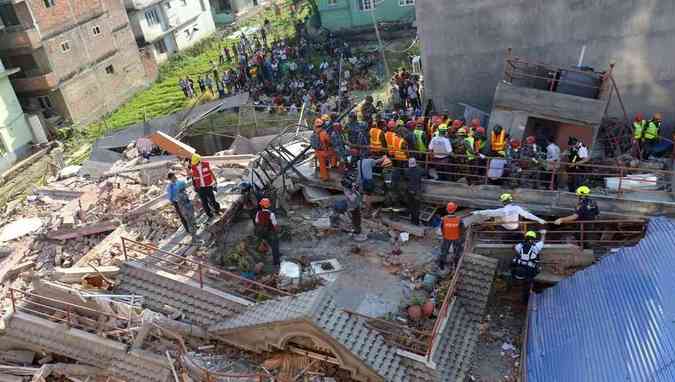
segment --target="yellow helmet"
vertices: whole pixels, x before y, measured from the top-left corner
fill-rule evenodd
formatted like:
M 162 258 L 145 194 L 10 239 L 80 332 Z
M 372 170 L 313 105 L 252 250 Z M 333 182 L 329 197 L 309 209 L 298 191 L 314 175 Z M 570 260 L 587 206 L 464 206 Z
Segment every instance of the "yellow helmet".
M 326 114 L 325 114 L 321 116 L 321 119 L 326 122 L 330 121 L 331 119 L 330 115 Z
M 467 129 L 464 127 L 462 127 L 457 130 L 457 135 L 466 135 L 467 133 Z
M 513 199 L 512 195 L 509 193 L 504 193 L 500 195 L 500 201 L 504 203 L 511 202 Z
M 591 192 L 590 188 L 584 185 L 577 188 L 576 193 L 577 196 L 581 197 L 590 195 L 590 191 Z
M 193 153 L 191 159 L 191 164 L 194 165 L 198 164 L 201 160 L 201 156 L 199 154 L 195 153 Z
M 537 235 L 536 232 L 532 231 L 527 231 L 525 235 L 525 238 L 531 238 L 536 239 Z

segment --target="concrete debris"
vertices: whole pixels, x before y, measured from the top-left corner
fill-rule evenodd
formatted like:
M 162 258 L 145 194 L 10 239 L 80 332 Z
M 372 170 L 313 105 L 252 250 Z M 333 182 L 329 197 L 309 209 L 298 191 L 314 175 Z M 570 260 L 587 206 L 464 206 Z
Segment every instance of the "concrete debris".
M 77 165 L 72 165 L 64 168 L 59 171 L 58 175 L 58 179 L 63 180 L 61 179 L 65 179 L 76 176 L 79 172 L 81 168 L 81 166 Z
M 32 351 L 26 350 L 9 350 L 5 351 L 0 351 L 0 362 L 11 363 L 21 365 L 28 365 L 32 364 L 36 354 Z
M 7 242 L 19 238 L 23 236 L 34 232 L 38 230 L 42 227 L 43 223 L 40 218 L 26 218 L 17 220 L 6 225 L 0 231 L 0 242 Z
M 106 222 L 99 222 L 91 224 L 87 224 L 74 228 L 66 228 L 48 232 L 47 237 L 54 240 L 65 240 L 72 239 L 115 230 L 121 223 L 118 221 L 110 221 Z

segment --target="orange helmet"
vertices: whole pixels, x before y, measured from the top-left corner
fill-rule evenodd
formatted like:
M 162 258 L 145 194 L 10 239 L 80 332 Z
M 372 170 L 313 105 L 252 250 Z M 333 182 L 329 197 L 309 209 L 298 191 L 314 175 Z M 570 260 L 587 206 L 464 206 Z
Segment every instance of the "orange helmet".
M 480 120 L 477 118 L 475 118 L 471 120 L 471 126 L 475 128 L 480 126 Z
M 644 113 L 640 112 L 636 113 L 635 117 L 635 121 L 639 121 L 644 120 Z
M 324 123 L 324 120 L 320 118 L 317 118 L 314 123 L 314 127 L 322 127 Z
M 457 210 L 457 206 L 456 203 L 452 202 L 449 202 L 447 205 L 447 211 L 448 213 L 452 213 L 456 211 Z
M 511 147 L 514 149 L 518 149 L 521 145 L 521 144 L 520 140 L 515 139 L 510 141 Z
M 259 205 L 263 208 L 269 208 L 271 205 L 271 200 L 267 198 L 264 198 L 260 200 Z
M 392 120 L 389 120 L 387 124 L 387 128 L 389 129 L 393 129 L 396 128 L 397 124 L 396 121 Z

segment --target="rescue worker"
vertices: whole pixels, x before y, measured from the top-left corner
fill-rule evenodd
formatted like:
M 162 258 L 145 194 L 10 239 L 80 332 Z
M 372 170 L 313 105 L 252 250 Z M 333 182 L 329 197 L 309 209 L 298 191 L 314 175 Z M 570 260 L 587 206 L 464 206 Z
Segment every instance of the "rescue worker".
M 431 137 L 435 136 L 439 125 L 440 125 L 441 120 L 440 116 L 436 115 L 434 115 L 428 123 L 427 130 L 427 135 L 431 140 Z
M 447 122 L 443 122 L 439 124 L 437 129 L 435 133 L 437 135 L 445 134 L 447 135 L 448 130 L 449 130 Z
M 472 214 L 488 218 L 493 218 L 501 225 L 496 228 L 510 232 L 519 231 L 519 222 L 521 217 L 526 219 L 535 221 L 541 224 L 545 224 L 547 222 L 542 219 L 525 210 L 525 209 L 513 203 L 513 196 L 509 193 L 503 193 L 500 197 L 500 201 L 503 205 L 502 208 L 474 211 Z
M 254 184 L 244 181 L 239 184 L 239 190 L 242 194 L 244 198 L 242 210 L 246 211 L 250 218 L 255 224 L 255 217 L 259 206 L 259 202 L 262 198 L 262 193 L 259 192 L 258 187 Z
M 477 128 L 482 128 L 481 124 L 480 119 L 476 118 L 473 118 L 470 123 L 470 130 L 473 134 L 474 133 L 479 129 Z M 483 130 L 484 132 L 484 129 Z
M 567 222 L 578 221 L 591 221 L 595 220 L 599 214 L 599 209 L 595 201 L 589 198 L 591 191 L 589 187 L 582 185 L 575 191 L 578 198 L 577 204 L 575 208 L 575 213 L 566 217 L 559 218 L 554 221 L 554 224 L 559 225 Z M 591 243 L 595 242 L 599 235 L 595 233 L 594 224 L 585 223 L 587 224 L 583 224 L 583 231 L 585 231 L 582 238 L 581 229 L 579 226 L 580 232 L 576 234 L 577 238 L 581 243 L 584 248 L 589 248 Z
M 393 137 L 394 156 L 395 164 L 396 168 L 406 168 L 408 163 L 408 144 L 405 138 L 401 135 L 395 133 Z
M 350 112 L 347 125 L 345 126 L 347 130 L 348 136 L 348 140 L 351 147 L 357 149 L 357 155 L 360 157 L 365 157 L 368 153 L 369 137 L 366 131 L 366 124 L 362 122 L 358 121 L 357 116 L 355 112 Z
M 490 140 L 490 145 L 491 151 L 493 155 L 498 155 L 502 151 L 506 151 L 506 132 L 501 125 L 496 125 L 493 129 L 491 133 Z
M 396 150 L 394 144 L 394 139 L 396 136 L 395 127 L 396 129 L 396 122 L 393 118 L 387 122 L 387 132 L 384 134 L 387 150 L 389 157 L 394 158 Z
M 441 224 L 442 241 L 441 250 L 438 262 L 438 266 L 441 271 L 444 271 L 446 266 L 448 263 L 448 256 L 451 249 L 454 256 L 452 258 L 453 268 L 456 267 L 459 260 L 460 251 L 461 227 L 462 224 L 461 217 L 454 215 L 457 209 L 457 205 L 453 202 L 449 202 L 446 207 L 447 215 L 443 217 Z
M 540 271 L 539 260 L 539 255 L 544 246 L 544 238 L 546 231 L 542 230 L 542 237 L 538 240 L 536 231 L 529 231 L 524 234 L 524 240 L 514 246 L 515 254 L 511 262 L 511 279 L 508 288 L 510 289 L 513 281 L 519 281 L 524 283 L 524 287 L 522 293 L 522 302 L 527 303 L 530 291 L 534 283 L 534 279 Z
M 642 161 L 644 153 L 644 135 L 646 130 L 647 122 L 644 118 L 644 114 L 642 112 L 638 112 L 635 116 L 633 124 L 633 144 L 634 156 L 638 159 Z
M 338 168 L 345 169 L 347 162 L 347 146 L 346 146 L 341 124 L 337 122 L 332 123 L 329 129 L 328 128 L 332 147 L 334 152 L 334 158 L 337 158 L 332 165 Z
M 278 236 L 279 228 L 275 213 L 270 209 L 272 204 L 270 198 L 264 198 L 259 202 L 260 208 L 255 215 L 256 234 L 259 239 L 267 242 L 272 249 L 273 263 L 276 269 L 280 266 L 280 262 L 281 256 L 279 250 L 279 240 Z
M 329 162 L 333 155 L 330 136 L 323 128 L 324 120 L 320 118 L 316 118 L 314 125 L 315 133 L 318 139 L 318 147 L 315 151 L 315 154 L 319 163 L 320 181 L 330 181 Z
M 169 183 L 167 187 L 167 197 L 174 207 L 176 212 L 180 219 L 185 231 L 190 234 L 194 234 L 196 230 L 195 228 L 194 215 L 194 208 L 190 199 L 186 191 L 187 185 L 185 181 L 181 180 L 177 180 L 175 173 L 170 172 L 167 176 Z
M 468 168 L 465 166 L 468 164 L 467 147 L 467 131 L 466 127 L 462 126 L 456 132 L 454 137 L 451 141 L 454 160 L 449 167 L 450 175 L 450 180 L 457 180 L 467 173 Z M 472 147 L 474 142 L 470 142 Z
M 379 122 L 375 122 L 369 131 L 370 153 L 375 156 L 379 156 L 383 154 L 387 146 L 386 145 L 385 135 L 384 132 L 380 126 Z
M 456 134 L 457 131 L 463 127 L 463 121 L 460 119 L 456 119 L 452 121 L 450 131 L 449 129 L 449 134 L 452 135 Z
M 413 133 L 414 137 L 414 145 L 413 145 L 415 152 L 416 150 L 415 157 L 419 160 L 426 160 L 427 144 L 427 138 L 425 134 L 424 127 L 423 119 L 418 119 L 416 123 L 415 129 Z
M 479 180 L 476 175 L 480 172 L 478 157 L 478 153 L 476 150 L 476 141 L 474 137 L 472 132 L 467 132 L 463 142 L 464 146 L 466 163 L 464 167 L 464 171 L 462 171 L 466 176 L 468 184 L 477 183 Z
M 203 208 L 208 217 L 212 218 L 214 213 L 220 213 L 221 209 L 219 204 L 216 200 L 215 193 L 217 185 L 216 182 L 216 177 L 212 170 L 211 170 L 209 162 L 202 160 L 201 156 L 196 153 L 192 155 L 191 162 L 191 173 L 194 187 L 201 200 Z
M 568 141 L 568 157 L 567 174 L 568 192 L 575 192 L 579 186 L 581 186 L 585 181 L 584 174 L 587 170 L 582 166 L 590 160 L 588 149 L 583 142 L 574 137 L 570 137 Z
M 521 150 L 521 168 L 523 171 L 521 174 L 521 186 L 535 189 L 539 188 L 542 175 L 543 167 L 546 155 L 536 142 L 536 138 L 533 136 L 528 136 L 526 139 L 525 144 Z
M 432 166 L 436 169 L 437 175 L 439 180 L 449 180 L 449 158 L 453 151 L 453 148 L 450 141 L 446 135 L 446 133 L 440 134 L 440 133 L 432 138 L 429 144 L 429 149 L 430 159 L 432 162 Z
M 411 218 L 411 223 L 418 226 L 420 222 L 419 220 L 420 208 L 421 203 L 420 198 L 422 190 L 422 180 L 424 176 L 424 172 L 423 169 L 417 166 L 417 162 L 415 158 L 410 158 L 408 161 L 408 167 L 405 171 L 405 174 L 407 182 L 407 197 L 406 199 Z
M 644 132 L 645 157 L 647 158 L 651 155 L 656 156 L 657 152 L 656 148 L 660 141 L 660 134 L 662 122 L 662 113 L 655 113 L 652 119 L 648 123 Z

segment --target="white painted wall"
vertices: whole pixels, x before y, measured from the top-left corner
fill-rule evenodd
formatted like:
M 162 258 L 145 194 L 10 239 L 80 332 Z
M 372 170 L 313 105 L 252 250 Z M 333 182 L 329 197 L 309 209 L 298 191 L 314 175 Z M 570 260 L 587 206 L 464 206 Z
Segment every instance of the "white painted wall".
M 0 172 L 8 168 L 26 151 L 33 138 L 31 130 L 4 67 L 0 61 L 0 141 L 6 151 L 4 154 L 0 151 Z
M 200 3 L 203 1 L 206 7 L 205 10 L 200 13 L 197 19 L 177 29 L 174 33 L 177 47 L 179 51 L 187 48 L 191 46 L 214 33 L 216 29 L 214 21 L 211 13 L 211 9 L 208 0 L 187 0 L 193 2 Z

